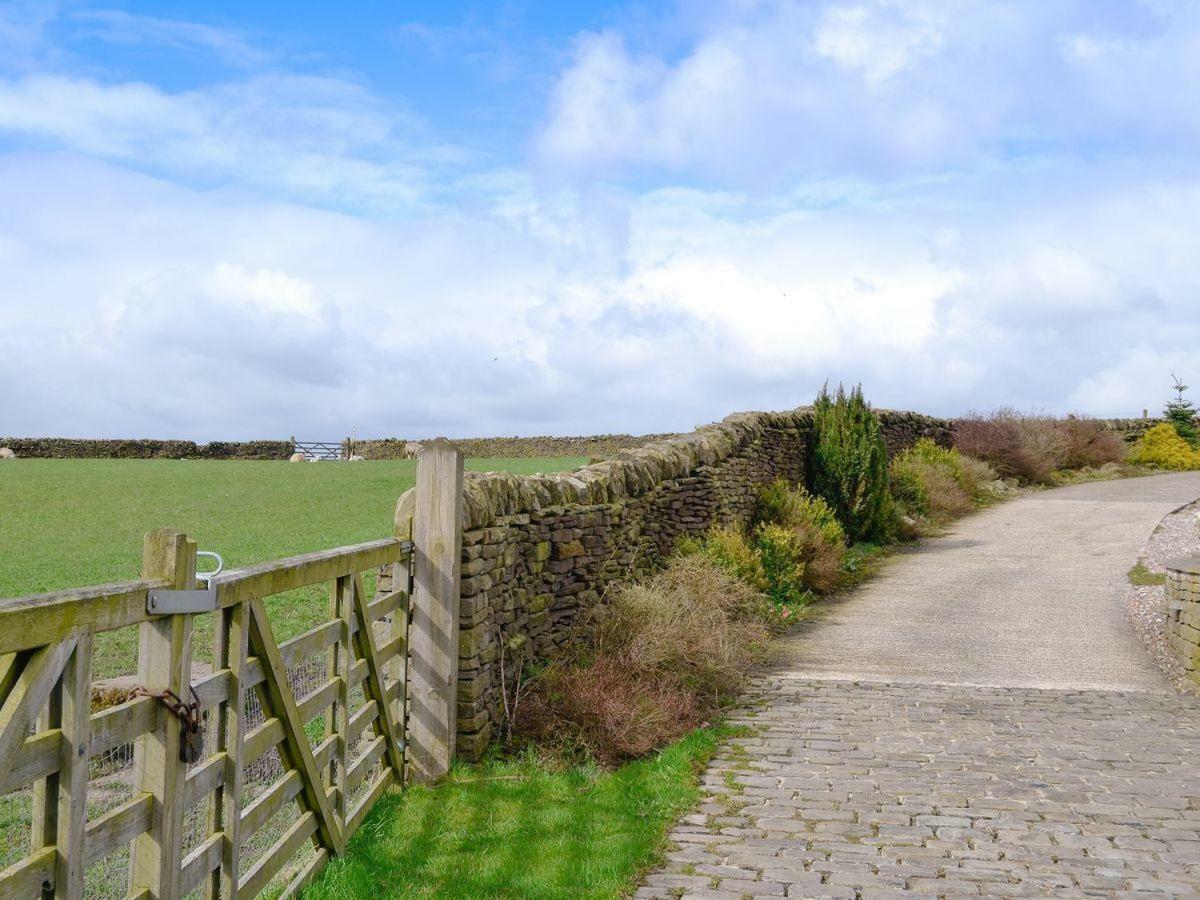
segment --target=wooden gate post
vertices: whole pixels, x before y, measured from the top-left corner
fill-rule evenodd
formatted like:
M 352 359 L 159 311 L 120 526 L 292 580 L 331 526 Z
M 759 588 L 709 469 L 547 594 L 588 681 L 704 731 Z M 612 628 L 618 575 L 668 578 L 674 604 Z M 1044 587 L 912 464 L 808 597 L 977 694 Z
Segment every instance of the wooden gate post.
M 157 900 L 175 900 L 180 894 L 180 867 L 182 854 L 183 796 L 186 767 L 180 758 L 181 727 L 178 719 L 160 706 L 157 710 L 157 727 L 139 738 L 135 748 L 135 770 L 140 780 L 134 790 L 152 794 L 153 808 L 150 830 L 139 835 L 133 842 L 129 874 L 131 896 L 146 892 Z M 141 624 L 138 654 L 139 685 L 151 691 L 169 690 L 190 702 L 192 614 L 176 614 L 154 618 Z M 145 535 L 143 578 L 167 580 L 174 589 L 192 589 L 195 583 L 196 544 L 180 533 L 163 528 Z
M 459 639 L 459 617 L 463 490 L 463 455 L 452 442 L 441 438 L 426 442 L 418 456 L 413 529 L 414 559 L 413 615 L 410 636 L 410 666 L 409 753 L 413 774 L 418 780 L 433 781 L 447 774 L 455 750 Z

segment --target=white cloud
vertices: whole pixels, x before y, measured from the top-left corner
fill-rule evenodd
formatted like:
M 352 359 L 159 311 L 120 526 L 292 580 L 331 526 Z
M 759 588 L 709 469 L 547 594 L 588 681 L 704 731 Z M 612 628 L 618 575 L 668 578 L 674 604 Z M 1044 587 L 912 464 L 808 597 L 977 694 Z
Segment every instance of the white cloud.
M 268 56 L 235 30 L 182 20 L 137 14 L 115 9 L 83 9 L 70 12 L 68 19 L 77 34 L 119 44 L 148 44 L 175 49 L 199 49 L 214 53 L 226 61 L 241 66 L 253 66 L 265 62 Z
M 170 92 L 142 82 L 104 84 L 91 78 L 53 74 L 31 74 L 0 82 L 0 133 L 52 142 L 66 149 L 204 183 L 243 185 L 329 205 L 392 213 L 424 203 L 437 171 L 461 160 L 459 152 L 426 139 L 418 120 L 383 102 L 359 84 L 336 78 L 269 73 L 195 90 Z
M 1167 146 L 1200 151 L 1200 125 L 1190 87 L 1200 74 L 1200 8 L 1184 2 L 1103 12 L 1085 0 L 1030 5 L 974 0 L 950 5 L 930 0 L 862 0 L 856 2 L 781 0 L 749 4 L 728 0 L 699 24 L 697 38 L 680 54 L 633 50 L 619 32 L 588 33 L 577 41 L 573 61 L 558 80 L 538 146 L 544 163 L 577 176 L 639 170 L 774 185 L 779 178 L 854 173 L 876 178 L 976 165 L 981 161 L 1050 150 L 1089 155 L 1117 144 L 1155 153 Z

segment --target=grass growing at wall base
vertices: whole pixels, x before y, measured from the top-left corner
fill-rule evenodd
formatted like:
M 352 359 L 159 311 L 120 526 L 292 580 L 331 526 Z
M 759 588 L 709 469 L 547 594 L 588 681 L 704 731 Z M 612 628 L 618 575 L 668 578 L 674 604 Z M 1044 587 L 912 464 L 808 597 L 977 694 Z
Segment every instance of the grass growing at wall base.
M 343 856 L 333 861 L 303 895 L 304 900 L 348 900 L 373 897 L 611 898 L 632 891 L 640 874 L 660 860 L 668 827 L 699 799 L 698 775 L 716 752 L 719 742 L 739 732 L 729 727 L 704 727 L 652 756 L 605 774 L 589 767 L 554 770 L 530 758 L 456 767 L 446 781 L 433 787 L 417 786 L 384 797 L 371 812 Z

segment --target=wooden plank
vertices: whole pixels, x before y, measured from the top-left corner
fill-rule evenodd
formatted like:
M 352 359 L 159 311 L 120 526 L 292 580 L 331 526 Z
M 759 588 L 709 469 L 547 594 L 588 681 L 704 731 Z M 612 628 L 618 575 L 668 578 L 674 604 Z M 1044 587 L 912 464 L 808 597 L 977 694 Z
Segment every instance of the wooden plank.
M 190 809 L 194 804 L 221 787 L 225 783 L 228 754 L 223 750 L 210 756 L 203 762 L 193 767 L 186 775 L 182 799 L 185 809 Z
M 70 636 L 55 644 L 40 648 L 31 655 L 0 710 L 0 773 L 11 765 L 14 755 L 23 745 L 37 717 L 47 702 L 76 644 L 76 637 Z
M 366 816 L 374 805 L 392 785 L 396 779 L 394 771 L 390 768 L 384 768 L 374 782 L 368 791 L 352 811 L 346 826 L 347 835 L 351 836 L 358 830 Z
M 56 864 L 57 850 L 53 847 L 46 847 L 12 865 L 0 873 L 0 897 L 4 900 L 26 900 L 31 897 L 41 897 L 48 886 L 52 895 Z
M 181 896 L 189 893 L 211 875 L 218 875 L 222 857 L 222 850 L 225 843 L 225 835 L 219 832 L 211 835 L 184 858 L 180 875 L 180 886 Z
M 243 839 L 248 838 L 255 833 L 290 801 L 299 795 L 303 787 L 302 779 L 298 770 L 293 769 L 286 772 L 284 776 L 273 783 L 269 789 L 259 795 L 240 813 L 240 828 Z
M 210 832 L 224 835 L 219 852 L 218 866 L 205 886 L 205 900 L 232 900 L 236 898 L 239 879 L 241 850 L 241 802 L 244 768 L 243 761 L 246 687 L 244 681 L 249 639 L 249 610 L 244 602 L 222 610 L 216 614 L 218 627 L 214 629 L 213 659 L 228 672 L 227 700 L 218 706 L 216 713 L 217 725 L 216 745 L 222 758 L 222 779 L 212 806 L 210 822 Z
M 148 890 L 158 900 L 174 900 L 181 896 L 180 881 L 186 767 L 180 760 L 181 726 L 176 717 L 160 713 L 155 729 L 140 737 L 135 747 L 135 769 L 140 779 L 137 790 L 153 795 L 155 810 L 151 829 L 135 838 L 131 850 L 129 892 Z M 161 616 L 141 623 L 138 657 L 138 682 L 149 691 L 169 690 L 187 699 L 191 672 L 192 615 Z M 195 582 L 195 543 L 179 532 L 162 529 L 146 534 L 142 573 L 145 578 L 161 578 L 177 589 L 191 588 Z
M 64 671 L 61 681 L 61 727 L 63 736 L 59 768 L 57 800 L 57 843 L 58 851 L 54 897 L 70 900 L 82 900 L 84 892 L 85 858 L 84 844 L 87 820 L 87 797 L 91 717 L 91 676 L 93 653 L 93 635 L 84 633 L 78 638 L 74 652 Z
M 404 759 L 401 753 L 401 735 L 396 726 L 388 700 L 380 662 L 375 642 L 374 629 L 368 618 L 367 603 L 361 579 L 358 575 L 353 580 L 353 605 L 360 629 L 355 638 L 358 654 L 367 661 L 369 676 L 364 685 L 364 692 L 376 702 L 381 714 L 375 722 L 376 732 L 385 738 L 388 759 L 398 778 L 402 779 L 404 774 Z
M 346 791 L 348 797 L 360 785 L 370 770 L 384 755 L 388 741 L 384 735 L 378 735 L 368 746 L 366 750 L 349 766 L 346 779 Z
M 283 745 L 293 767 L 299 769 L 304 783 L 303 793 L 307 807 L 315 813 L 322 842 L 335 853 L 340 852 L 343 846 L 341 833 L 315 764 L 310 746 L 299 715 L 262 601 L 255 599 L 250 601 L 250 643 L 255 653 L 263 663 L 268 675 L 264 683 L 264 691 L 274 712 L 282 720 L 285 736 Z
M 171 587 L 164 580 L 155 578 L 53 592 L 0 601 L 0 654 L 53 643 L 73 631 L 106 631 L 146 621 L 146 596 L 149 589 Z
M 390 639 L 385 643 L 379 646 L 378 653 L 378 657 L 381 664 L 387 664 L 398 654 L 403 650 L 405 639 L 405 635 L 401 634 Z
M 287 668 L 304 661 L 309 657 L 325 651 L 339 640 L 341 625 L 336 621 L 330 621 L 321 624 L 300 635 L 282 643 L 279 648 L 281 658 Z
M 314 856 L 287 885 L 280 896 L 280 900 L 289 900 L 298 896 L 303 889 L 308 886 L 324 867 L 331 857 L 325 848 L 319 848 Z
M 282 742 L 285 735 L 282 719 L 274 716 L 249 731 L 243 743 L 243 765 L 248 766 L 254 763 L 264 754 Z
M 63 758 L 69 756 L 65 736 L 60 745 L 60 757 L 53 773 L 33 784 L 30 833 L 30 851 L 35 852 L 43 848 L 57 845 L 58 821 L 59 773 Z M 57 730 L 61 735 L 62 713 L 62 676 L 55 681 L 43 708 L 37 712 L 35 731 Z M 54 891 L 46 885 L 41 894 L 43 900 L 53 900 Z M 66 667 L 70 667 L 69 660 Z
M 374 700 L 370 700 L 351 716 L 348 725 L 347 740 L 353 747 L 365 729 L 372 724 L 379 715 L 379 704 Z
M 152 618 L 146 613 L 147 592 L 154 588 L 172 588 L 173 584 L 162 578 L 144 578 L 135 580 L 39 594 L 0 601 L 0 655 L 53 643 L 72 631 L 101 632 L 144 623 Z M 261 597 L 325 581 L 395 562 L 403 556 L 401 542 L 393 537 L 292 557 L 223 573 L 214 580 L 218 587 L 218 608 L 233 606 L 251 597 Z
M 426 442 L 418 457 L 414 519 L 414 578 L 410 660 L 409 756 L 414 776 L 426 781 L 436 780 L 447 774 L 455 750 L 459 639 L 459 600 L 462 523 L 463 460 L 461 452 L 447 440 L 441 439 Z
M 154 805 L 152 795 L 144 793 L 138 795 L 87 825 L 85 840 L 85 864 L 89 865 L 109 855 L 130 842 L 138 835 L 150 829 Z
M 350 750 L 348 738 L 349 722 L 349 671 L 355 660 L 351 647 L 351 626 L 354 621 L 353 597 L 353 576 L 344 576 L 333 582 L 330 592 L 330 616 L 339 626 L 339 641 L 333 646 L 329 659 L 329 675 L 338 686 L 327 724 L 327 736 L 336 736 L 337 744 L 333 763 L 328 772 L 328 784 L 336 789 L 334 812 L 340 822 L 345 822 L 347 810 L 346 806 L 348 793 L 346 781 Z
M 6 770 L 0 770 L 0 794 L 5 794 L 25 787 L 37 780 L 58 771 L 63 740 L 61 729 L 40 733 L 26 739 L 21 747 L 12 757 L 10 767 Z
M 314 748 L 313 755 L 319 771 L 323 771 L 325 767 L 330 764 L 336 751 L 337 743 L 338 739 L 336 735 L 327 738 Z
M 138 697 L 127 702 L 101 711 L 92 716 L 90 755 L 100 755 L 120 746 L 131 742 L 156 727 L 159 708 L 158 702 L 152 698 Z
M 310 553 L 225 572 L 215 578 L 213 582 L 217 589 L 218 605 L 223 607 L 253 599 L 258 599 L 298 588 L 329 581 L 397 561 L 401 554 L 401 543 L 393 537 L 354 545 Z
M 373 623 L 397 610 L 403 611 L 407 597 L 407 590 L 399 589 L 376 597 L 368 606 L 368 617 Z
M 304 813 L 272 847 L 265 851 L 247 873 L 239 888 L 239 895 L 247 897 L 256 897 L 270 881 L 314 833 L 318 831 L 318 819 L 311 810 Z
M 337 698 L 346 681 L 339 677 L 326 682 L 321 686 L 308 694 L 298 702 L 298 709 L 302 719 L 306 724 L 330 706 Z

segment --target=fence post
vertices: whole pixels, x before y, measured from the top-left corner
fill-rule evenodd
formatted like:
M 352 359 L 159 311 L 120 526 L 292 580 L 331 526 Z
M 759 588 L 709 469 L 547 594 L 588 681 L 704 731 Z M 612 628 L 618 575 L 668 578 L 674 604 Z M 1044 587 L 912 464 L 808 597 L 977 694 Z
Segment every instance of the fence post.
M 153 813 L 150 830 L 139 835 L 133 842 L 130 866 L 130 895 L 146 891 L 157 900 L 174 900 L 178 897 L 182 845 L 183 795 L 186 767 L 180 758 L 181 724 L 176 717 L 159 708 L 155 728 L 138 739 L 135 750 L 135 771 L 140 781 L 135 790 L 153 795 Z M 191 661 L 192 615 L 179 614 L 154 618 L 140 625 L 138 676 L 140 685 L 150 691 L 169 690 L 188 701 Z M 147 533 L 144 547 L 143 578 L 166 579 L 175 590 L 194 587 L 196 564 L 196 543 L 177 531 L 162 529 Z
M 420 780 L 433 781 L 447 774 L 455 749 L 459 638 L 459 617 L 463 490 L 463 458 L 460 449 L 441 437 L 425 443 L 418 456 L 413 527 L 414 559 L 413 615 L 410 636 L 410 663 L 409 756 L 414 776 Z

